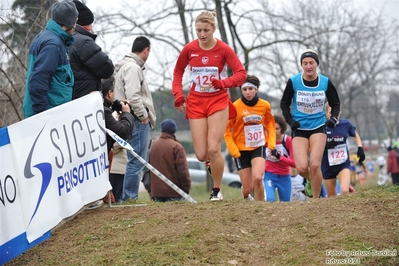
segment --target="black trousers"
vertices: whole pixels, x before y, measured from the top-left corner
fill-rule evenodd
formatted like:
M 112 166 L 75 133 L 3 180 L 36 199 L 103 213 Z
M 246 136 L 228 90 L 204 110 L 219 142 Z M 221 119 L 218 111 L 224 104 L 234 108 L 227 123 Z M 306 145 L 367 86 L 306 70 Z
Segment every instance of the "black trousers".
M 110 183 L 112 187 L 112 192 L 115 198 L 115 202 L 117 202 L 121 199 L 123 190 L 124 176 L 124 174 L 114 174 L 110 173 L 109 176 Z
M 395 185 L 399 185 L 399 173 L 391 173 L 392 180 L 392 184 Z

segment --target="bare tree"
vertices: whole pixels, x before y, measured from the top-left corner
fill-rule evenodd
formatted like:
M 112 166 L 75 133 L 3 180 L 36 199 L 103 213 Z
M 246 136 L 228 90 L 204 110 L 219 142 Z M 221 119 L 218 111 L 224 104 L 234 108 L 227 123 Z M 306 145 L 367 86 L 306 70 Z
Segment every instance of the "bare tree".
M 392 38 L 398 31 L 398 21 L 386 21 L 381 14 L 359 13 L 351 5 L 351 1 L 329 1 L 322 4 L 315 0 L 296 0 L 278 7 L 265 0 L 246 1 L 242 0 L 204 0 L 200 1 L 186 0 L 167 0 L 165 1 L 147 1 L 146 5 L 133 1 L 125 1 L 123 10 L 100 10 L 96 14 L 96 27 L 104 38 L 99 38 L 100 44 L 113 60 L 117 61 L 129 51 L 134 38 L 140 35 L 148 36 L 151 40 L 153 49 L 147 64 L 147 80 L 152 88 L 161 91 L 163 96 L 171 87 L 174 64 L 183 46 L 195 38 L 194 18 L 202 10 L 215 10 L 218 16 L 218 37 L 229 44 L 239 56 L 248 72 L 262 78 L 261 92 L 277 97 L 281 95 L 288 78 L 300 71 L 299 56 L 304 49 L 313 48 L 319 52 L 321 73 L 329 77 L 339 91 L 343 107 L 342 116 L 353 120 L 362 134 L 383 139 L 384 132 L 368 125 L 385 121 L 383 127 L 391 127 L 386 131 L 398 134 L 393 128 L 392 117 L 388 115 L 388 93 L 398 92 L 399 45 L 396 39 Z M 3 107 L 2 125 L 6 125 L 4 113 L 6 109 L 19 114 L 13 121 L 20 119 L 20 107 L 23 94 L 24 75 L 23 70 L 26 59 L 22 54 L 23 49 L 27 54 L 30 34 L 17 34 L 19 30 L 14 30 L 12 35 L 3 33 L 0 37 L 3 52 L 7 49 L 7 60 L 2 60 L 0 75 L 5 76 L 0 81 L 0 99 L 10 105 Z M 48 2 L 43 0 L 39 9 L 32 21 L 43 21 L 44 7 Z M 11 20 L 2 17 L 2 27 L 9 26 Z M 233 90 L 230 96 L 235 100 L 240 93 Z M 10 43 L 14 43 L 24 43 L 18 50 Z M 188 77 L 184 76 L 184 87 L 188 89 Z M 11 58 L 20 63 L 9 64 Z M 17 41 L 16 36 L 26 36 Z M 22 4 L 25 0 L 15 1 Z
M 287 5 L 277 12 L 269 11 L 265 20 L 263 15 L 263 22 L 255 20 L 263 10 L 254 9 L 249 16 L 261 30 L 256 29 L 255 33 L 262 32 L 263 36 L 254 36 L 253 40 L 260 38 L 268 38 L 261 41 L 261 45 L 243 48 L 248 56 L 246 60 L 251 63 L 251 68 L 259 69 L 263 72 L 262 76 L 271 90 L 282 90 L 288 78 L 300 70 L 299 55 L 305 48 L 312 48 L 318 51 L 321 59 L 320 69 L 322 73 L 331 78 L 341 95 L 344 117 L 354 119 L 360 132 L 380 138 L 379 131 L 372 130 L 376 127 L 369 127 L 370 123 L 378 123 L 384 101 L 380 96 L 387 89 L 386 85 L 390 78 L 390 73 L 394 72 L 394 60 L 398 47 L 396 38 L 392 38 L 398 30 L 397 22 L 386 22 L 381 15 L 363 14 L 355 12 L 348 7 L 348 2 L 327 2 L 320 6 L 317 1 L 294 1 L 293 5 Z M 240 39 L 244 34 L 238 34 Z
M 47 18 L 47 12 L 54 0 L 28 1 L 30 0 L 15 0 L 12 5 L 10 13 L 4 17 L 0 16 L 0 54 L 2 59 L 0 63 L 0 99 L 2 111 L 0 115 L 0 127 L 12 124 L 23 119 L 22 112 L 22 105 L 24 93 L 27 58 L 30 44 L 33 39 L 45 26 Z

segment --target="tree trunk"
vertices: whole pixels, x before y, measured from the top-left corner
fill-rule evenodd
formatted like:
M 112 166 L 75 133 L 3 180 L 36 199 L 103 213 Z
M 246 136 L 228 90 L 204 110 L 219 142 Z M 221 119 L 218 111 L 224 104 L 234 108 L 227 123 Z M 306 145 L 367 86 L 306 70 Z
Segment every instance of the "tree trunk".
M 41 21 L 41 26 L 44 30 L 46 23 L 46 10 L 45 6 L 46 0 L 41 0 L 41 9 L 40 13 Z

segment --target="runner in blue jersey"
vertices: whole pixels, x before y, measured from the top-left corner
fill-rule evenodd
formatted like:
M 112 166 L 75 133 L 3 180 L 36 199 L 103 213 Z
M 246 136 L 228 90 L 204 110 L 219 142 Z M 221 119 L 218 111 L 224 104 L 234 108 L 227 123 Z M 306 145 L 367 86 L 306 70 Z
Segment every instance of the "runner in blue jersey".
M 329 78 L 317 73 L 317 68 L 319 64 L 319 56 L 314 50 L 308 49 L 301 56 L 300 61 L 303 71 L 289 79 L 286 85 L 280 104 L 285 119 L 291 127 L 292 133 L 292 142 L 294 159 L 299 175 L 310 180 L 312 189 L 313 195 L 319 195 L 321 190 L 322 176 L 320 165 L 326 141 L 326 134 L 325 129 L 326 125 L 334 127 L 338 120 L 337 118 L 340 111 L 340 102 L 337 91 Z M 332 108 L 332 117 L 326 121 L 325 116 L 325 108 L 324 106 L 327 101 Z M 310 156 L 308 161 L 308 155 L 310 151 Z
M 333 128 L 326 126 L 327 136 L 327 141 L 322 160 L 322 165 L 321 167 L 325 186 L 329 197 L 337 195 L 336 184 L 336 179 L 338 178 L 340 186 L 340 194 L 346 194 L 350 192 L 351 171 L 350 169 L 351 165 L 349 153 L 347 145 L 347 137 L 354 137 L 357 147 L 358 145 L 357 154 L 359 158 L 359 163 L 362 163 L 365 159 L 365 154 L 362 145 L 361 139 L 355 128 L 349 120 L 345 119 L 339 119 L 335 127 Z M 330 119 L 331 113 L 331 108 L 327 105 L 326 117 Z

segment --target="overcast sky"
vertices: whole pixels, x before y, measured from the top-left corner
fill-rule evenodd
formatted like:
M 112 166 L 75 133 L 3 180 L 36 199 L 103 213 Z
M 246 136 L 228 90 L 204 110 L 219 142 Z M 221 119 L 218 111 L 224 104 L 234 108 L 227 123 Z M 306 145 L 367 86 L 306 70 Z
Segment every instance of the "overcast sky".
M 353 0 L 355 7 L 361 10 L 368 10 L 373 9 L 377 12 L 381 10 L 385 16 L 392 18 L 399 19 L 399 0 Z M 121 4 L 125 1 L 117 0 L 83 0 L 87 5 L 94 13 L 100 8 L 104 10 L 114 10 L 123 9 L 123 5 Z M 3 17 L 10 13 L 10 7 L 15 0 L 0 0 L 0 15 Z M 285 0 L 269 0 L 269 4 L 274 2 L 277 6 Z M 128 2 L 132 3 L 139 0 L 130 0 Z M 319 0 L 322 1 L 336 1 L 334 0 Z M 163 1 L 161 0 L 155 0 L 158 1 Z
M 376 12 L 380 12 L 382 10 L 383 15 L 388 17 L 391 19 L 399 19 L 399 0 L 352 0 L 354 4 L 355 8 L 365 11 L 369 11 L 371 9 Z M 103 10 L 109 10 L 113 12 L 119 10 L 123 10 L 123 4 L 125 1 L 129 3 L 134 3 L 139 0 L 83 0 L 96 16 L 96 12 L 101 8 Z M 110 57 L 114 60 L 121 57 L 130 51 L 131 40 L 126 42 L 130 45 L 123 45 L 122 43 L 116 48 L 112 49 L 112 51 L 107 51 Z M 11 11 L 10 7 L 15 0 L 0 0 L 0 15 L 3 19 L 9 15 Z M 286 0 L 269 0 L 269 4 L 276 6 L 283 5 Z M 97 43 L 102 47 L 109 36 L 100 36 L 97 39 Z M 96 22 L 95 20 L 93 29 L 96 33 Z M 399 38 L 399 31 L 398 33 L 394 38 Z M 336 1 L 334 0 L 319 0 L 322 1 Z M 164 1 L 162 0 L 153 0 L 156 1 Z M 102 48 L 107 49 L 106 46 Z M 251 2 L 251 0 L 246 1 Z M 150 56 L 150 60 L 152 60 Z
M 398 19 L 399 17 L 399 0 L 354 0 L 355 4 L 361 8 L 363 7 L 367 9 L 372 7 L 376 7 L 377 10 L 383 9 L 383 14 L 387 16 Z
M 388 16 L 395 18 L 399 18 L 399 0 L 353 0 L 356 5 L 361 9 L 363 8 L 368 9 L 374 7 L 378 10 L 383 9 L 383 13 Z M 124 1 L 118 0 L 85 0 L 88 7 L 94 11 L 100 7 L 104 9 L 113 9 L 122 8 L 121 3 Z M 10 6 L 15 0 L 0 0 L 0 14 L 3 15 L 10 10 Z M 285 0 L 269 0 L 270 3 L 280 3 Z M 129 2 L 139 1 L 137 0 L 129 0 Z M 163 1 L 161 0 L 155 0 L 158 1 Z
M 354 4 L 355 8 L 366 11 L 373 9 L 378 12 L 382 9 L 383 14 L 391 18 L 399 19 L 399 0 L 352 0 Z M 86 0 L 86 5 L 95 13 L 100 7 L 104 10 L 114 10 L 123 9 L 122 3 L 126 1 L 130 3 L 133 3 L 138 0 L 100 0 Z M 114 56 L 119 57 L 128 52 L 129 53 L 130 45 L 126 48 L 119 47 L 117 50 L 112 51 L 108 51 L 111 57 Z M 284 3 L 284 2 L 289 0 L 269 0 L 270 4 L 280 5 Z M 335 0 L 319 0 L 322 1 L 337 1 Z M 396 38 L 399 38 L 399 32 L 396 36 Z M 10 0 L 0 0 L 1 1 L 12 1 Z M 94 23 L 94 31 L 96 30 Z M 158 1 L 164 1 L 162 0 L 155 0 Z M 246 1 L 251 2 L 251 0 Z
M 360 9 L 364 8 L 367 9 L 374 7 L 379 11 L 383 6 L 383 13 L 388 16 L 395 18 L 399 18 L 399 0 L 353 0 L 355 4 Z M 93 11 L 100 7 L 104 9 L 111 9 L 122 8 L 121 3 L 124 1 L 116 0 L 112 1 L 108 0 L 86 0 L 86 3 L 89 8 L 93 9 Z M 280 3 L 285 0 L 269 0 L 270 3 Z M 7 1 L 12 2 L 11 0 L 0 0 L 1 1 Z M 138 0 L 129 0 L 129 2 L 133 2 Z M 319 0 L 322 1 L 327 1 L 325 0 Z M 336 0 L 329 0 L 334 1 Z

